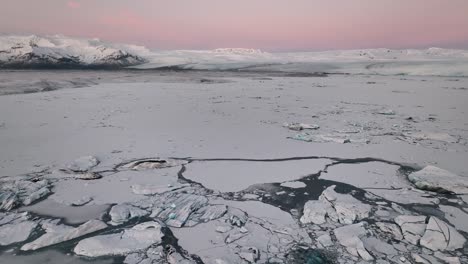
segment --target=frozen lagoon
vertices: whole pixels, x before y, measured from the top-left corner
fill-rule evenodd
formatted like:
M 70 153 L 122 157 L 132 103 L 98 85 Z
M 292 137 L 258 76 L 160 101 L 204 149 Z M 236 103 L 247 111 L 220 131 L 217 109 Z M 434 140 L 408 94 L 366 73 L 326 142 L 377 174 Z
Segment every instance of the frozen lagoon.
M 415 76 L 340 75 L 293 77 L 282 74 L 217 72 L 125 71 L 120 72 L 92 71 L 56 72 L 50 71 L 0 72 L 2 82 L 13 84 L 16 90 L 0 97 L 0 170 L 3 204 L 11 204 L 13 208 L 0 214 L 0 263 L 33 263 L 30 256 L 49 254 L 52 263 L 78 263 L 90 261 L 137 263 L 301 263 L 301 259 L 349 263 L 364 261 L 383 263 L 466 263 L 467 213 L 467 121 L 468 78 Z M 435 179 L 449 175 L 456 177 L 457 193 L 448 193 L 437 188 L 416 188 L 428 185 L 409 181 L 408 175 L 425 176 L 427 171 L 437 174 L 426 176 L 429 186 L 441 186 Z M 38 86 L 45 77 L 61 89 L 40 93 L 15 93 Z M 70 165 L 76 158 L 94 156 L 99 164 L 92 164 L 80 172 L 70 170 Z M 28 243 L 38 244 L 43 236 L 52 237 L 58 242 L 35 252 L 20 250 Z M 165 235 L 161 239 L 141 235 L 137 226 L 155 221 L 161 225 L 151 225 L 152 232 Z M 283 123 L 317 124 L 318 129 L 291 130 Z M 73 208 L 84 210 L 77 221 L 73 221 Z M 119 250 L 105 247 L 100 241 L 119 245 Z M 49 210 L 46 205 L 61 204 L 63 210 Z M 101 176 L 83 181 L 84 173 Z M 23 233 L 8 231 L 22 226 Z M 110 213 L 117 204 L 125 207 Z M 89 227 L 89 221 L 101 221 Z M 121 225 L 111 225 L 116 218 Z M 295 186 L 290 182 L 302 182 Z

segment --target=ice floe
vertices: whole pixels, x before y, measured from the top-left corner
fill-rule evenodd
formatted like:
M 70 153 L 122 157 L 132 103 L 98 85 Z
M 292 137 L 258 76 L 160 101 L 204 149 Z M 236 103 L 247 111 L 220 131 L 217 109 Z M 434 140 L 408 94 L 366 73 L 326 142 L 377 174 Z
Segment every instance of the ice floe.
M 74 249 L 74 252 L 79 255 L 90 257 L 111 256 L 118 256 L 116 255 L 124 256 L 139 251 L 144 250 L 155 244 L 160 244 L 164 235 L 162 229 L 162 225 L 157 222 L 152 221 L 146 222 L 136 225 L 130 229 L 127 229 L 119 233 L 114 234 L 100 235 L 84 239 L 79 242 Z
M 33 231 L 37 228 L 38 224 L 34 221 L 30 220 L 31 216 L 27 213 L 19 213 L 21 214 L 13 213 L 0 213 L 0 246 L 7 246 L 11 244 L 22 242 L 28 239 Z
M 466 241 L 466 239 L 457 231 L 452 227 L 443 221 L 435 217 L 431 217 L 426 227 L 426 231 L 420 241 L 420 244 L 425 247 L 435 251 L 455 250 L 463 247 Z
M 459 176 L 448 171 L 434 166 L 429 165 L 419 171 L 412 173 L 407 178 L 419 189 L 437 192 L 448 192 L 458 194 L 468 194 L 468 178 Z

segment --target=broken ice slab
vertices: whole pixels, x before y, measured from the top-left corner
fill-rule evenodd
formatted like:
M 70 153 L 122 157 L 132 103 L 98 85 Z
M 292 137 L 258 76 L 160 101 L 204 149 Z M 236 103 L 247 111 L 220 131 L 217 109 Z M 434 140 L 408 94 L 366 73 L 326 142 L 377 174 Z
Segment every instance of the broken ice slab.
M 22 246 L 20 250 L 26 251 L 35 250 L 74 239 L 107 228 L 107 225 L 103 222 L 99 220 L 91 220 L 75 228 L 70 226 L 62 225 L 58 225 L 54 223 L 44 222 L 46 223 L 41 224 L 42 228 L 47 232 L 37 239 L 33 241 Z
M 78 173 L 73 176 L 77 179 L 84 180 L 94 180 L 102 178 L 102 177 L 99 173 L 91 172 L 86 172 L 84 173 Z
M 190 186 L 190 184 L 183 184 L 175 183 L 174 185 L 172 184 L 163 185 L 147 184 L 140 184 L 132 185 L 131 187 L 132 191 L 134 194 L 145 195 L 150 195 L 161 194 L 167 192 L 176 190 L 181 188 Z
M 300 141 L 308 142 L 325 143 L 330 143 L 328 142 L 344 144 L 347 143 L 351 143 L 351 140 L 348 138 L 344 138 L 339 136 L 329 135 L 318 135 L 306 133 L 300 133 L 288 138 Z
M 285 182 L 280 184 L 280 186 L 285 187 L 296 189 L 303 188 L 307 187 L 306 186 L 306 184 L 302 182 L 298 181 L 294 181 L 290 182 Z
M 120 233 L 103 235 L 96 236 L 84 239 L 79 242 L 74 249 L 74 252 L 79 255 L 90 257 L 113 256 L 123 256 L 149 248 L 151 245 L 160 244 L 164 235 L 161 224 L 152 221 L 150 222 L 145 222 L 137 225 L 129 229 L 126 229 Z
M 134 218 L 143 217 L 150 214 L 146 211 L 132 205 L 126 204 L 119 204 L 112 207 L 109 213 L 111 220 L 108 224 L 114 225 L 118 225 L 123 224 L 130 220 Z
M 327 173 L 322 174 L 319 179 L 323 179 L 349 184 L 367 191 L 383 198 L 387 200 L 403 204 L 417 203 L 422 204 L 439 204 L 439 199 L 414 188 L 405 178 L 401 176 L 400 170 L 400 166 L 390 164 L 382 162 L 368 162 L 359 165 L 353 164 L 339 164 L 328 168 Z
M 412 139 L 417 141 L 428 140 L 444 142 L 449 143 L 456 143 L 460 140 L 459 139 L 446 133 L 425 132 L 418 132 L 414 133 L 408 133 L 404 134 L 404 137 Z
M 435 217 L 431 217 L 426 227 L 426 231 L 420 241 L 421 245 L 434 251 L 444 251 L 446 250 L 451 251 L 462 248 L 465 244 L 466 240 L 461 234 L 452 227 L 443 221 Z
M 284 123 L 282 126 L 294 131 L 299 131 L 308 129 L 312 130 L 316 130 L 320 128 L 320 126 L 315 124 L 296 123 L 295 123 Z
M 383 222 L 377 222 L 376 224 L 377 226 L 382 232 L 390 234 L 394 238 L 397 240 L 401 240 L 403 239 L 403 235 L 401 231 L 400 227 L 395 224 L 391 223 Z
M 155 158 L 157 159 L 145 159 L 133 161 L 120 166 L 120 168 L 125 169 L 137 170 L 141 170 L 160 169 L 174 167 L 182 165 L 189 163 L 188 162 L 184 160 L 166 159 L 161 159 Z
M 27 213 L 0 213 L 0 246 L 7 246 L 15 243 L 22 242 L 28 239 L 33 231 L 36 229 L 37 225 L 36 221 L 32 221 L 30 215 Z
M 395 223 L 399 225 L 402 231 L 405 240 L 409 242 L 414 245 L 418 245 L 419 240 L 423 235 L 425 231 L 426 227 L 426 216 L 401 215 L 395 218 Z
M 362 239 L 368 236 L 368 232 L 366 228 L 367 224 L 366 222 L 361 222 L 356 224 L 348 225 L 338 228 L 333 231 L 339 243 L 346 248 L 349 253 L 354 256 L 359 257 L 367 261 L 371 261 L 374 259 L 369 253 L 364 246 Z
M 306 133 L 301 133 L 287 138 L 306 142 L 325 143 L 335 143 L 344 144 L 349 143 L 364 144 L 368 144 L 371 142 L 370 139 L 362 138 L 353 138 L 345 137 L 341 135 L 325 134 L 326 135 L 320 134 L 312 134 L 305 132 Z
M 195 252 L 201 259 L 205 263 L 248 263 L 246 259 L 251 260 L 256 258 L 258 252 L 258 259 L 255 263 L 284 263 L 285 256 L 291 249 L 295 245 L 301 243 L 310 244 L 311 240 L 306 231 L 300 228 L 290 214 L 276 207 L 256 201 L 245 201 L 241 202 L 229 201 L 219 199 L 211 202 L 228 206 L 228 212 L 220 218 L 206 223 L 202 223 L 194 227 L 188 228 L 173 229 L 174 235 L 178 238 L 179 245 L 189 252 Z M 277 258 L 278 262 L 274 262 L 272 258 Z
M 210 205 L 203 207 L 189 216 L 188 220 L 185 225 L 186 226 L 192 226 L 197 224 L 211 221 L 219 218 L 223 216 L 228 210 L 227 206 L 225 205 Z
M 468 194 L 468 178 L 459 176 L 448 171 L 431 165 L 429 165 L 419 171 L 410 174 L 408 178 L 418 189 L 445 193 L 464 194 Z
M 385 109 L 378 111 L 375 113 L 382 115 L 394 115 L 396 114 L 394 110 L 390 109 Z
M 303 214 L 300 220 L 303 224 L 313 223 L 318 224 L 323 224 L 329 219 L 334 222 L 338 222 L 344 224 L 351 224 L 358 220 L 368 217 L 372 208 L 369 204 L 365 204 L 348 194 L 342 194 L 335 192 L 335 186 L 330 186 L 322 193 L 318 200 L 309 201 L 305 204 Z
M 152 210 L 151 217 L 156 217 L 160 219 L 165 222 L 168 226 L 177 227 L 181 227 L 185 225 L 189 218 L 192 213 L 197 211 L 201 208 L 207 205 L 208 199 L 203 196 L 186 193 L 178 192 L 180 193 L 169 193 L 165 196 L 157 197 Z M 191 219 L 191 225 L 194 225 L 193 221 L 197 221 L 200 219 Z
M 48 180 L 31 181 L 29 180 L 8 180 L 0 181 L 0 210 L 10 210 L 23 205 L 29 205 L 38 200 L 46 196 L 50 193 Z

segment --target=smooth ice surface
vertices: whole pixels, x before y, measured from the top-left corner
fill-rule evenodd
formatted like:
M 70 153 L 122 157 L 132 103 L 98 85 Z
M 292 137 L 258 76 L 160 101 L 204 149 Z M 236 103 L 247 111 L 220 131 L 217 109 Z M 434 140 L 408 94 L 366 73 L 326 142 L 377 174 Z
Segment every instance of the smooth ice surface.
M 105 161 L 101 166 L 111 165 L 132 158 L 189 156 L 207 158 L 279 158 L 309 155 L 347 157 L 377 157 L 389 160 L 423 164 L 437 162 L 439 167 L 448 168 L 455 174 L 468 175 L 468 170 L 462 165 L 468 157 L 462 144 L 446 143 L 427 140 L 415 141 L 399 136 L 400 130 L 443 132 L 467 139 L 465 116 L 468 93 L 464 90 L 454 89 L 468 86 L 468 79 L 460 78 L 456 82 L 449 78 L 430 77 L 333 76 L 324 78 L 297 78 L 275 77 L 265 81 L 246 78 L 228 78 L 235 82 L 206 84 L 183 81 L 176 83 L 132 83 L 120 84 L 112 83 L 77 89 L 68 89 L 35 94 L 0 96 L 0 105 L 0 145 L 9 150 L 0 152 L 0 164 L 3 175 L 18 175 L 54 165 L 61 166 L 81 156 L 94 155 Z M 300 142 L 288 139 L 294 132 L 283 128 L 282 123 L 291 121 L 317 123 L 322 126 L 316 133 L 333 133 L 358 130 L 358 137 L 366 136 L 372 139 L 371 144 L 336 144 Z M 375 111 L 383 108 L 399 109 L 395 116 L 375 115 Z M 417 122 L 406 121 L 406 117 L 413 117 Z M 20 79 L 25 75 L 15 74 L 14 78 Z M 63 148 L 76 141 L 72 148 Z
M 50 198 L 60 203 L 69 204 L 80 199 L 84 196 L 94 198 L 89 204 L 94 204 L 98 205 L 136 201 L 142 198 L 142 193 L 134 191 L 135 186 L 147 185 L 166 186 L 169 184 L 177 185 L 177 172 L 180 168 L 166 168 L 166 169 L 155 171 L 122 171 L 97 180 L 87 181 L 75 180 L 61 181 L 55 184 L 52 194 Z
M 41 215 L 52 217 L 63 218 L 66 223 L 73 224 L 80 224 L 92 219 L 98 219 L 102 217 L 108 209 L 110 207 L 107 205 L 95 205 L 73 206 L 63 204 L 57 202 L 52 199 L 47 199 L 42 201 L 31 206 L 23 207 L 19 210 L 30 212 Z
M 398 171 L 399 167 L 395 165 L 392 165 L 380 162 L 370 162 L 357 166 L 350 164 L 342 164 L 329 168 L 327 173 L 322 174 L 320 178 L 323 179 L 347 183 L 360 188 L 364 189 L 369 192 L 384 198 L 390 201 L 406 204 L 416 203 L 425 204 L 437 204 L 439 199 L 433 198 L 429 195 L 421 195 L 420 190 L 413 190 L 413 186 L 408 181 L 405 175 Z
M 272 182 L 280 182 L 300 179 L 311 174 L 314 174 L 325 168 L 323 167 L 332 162 L 326 159 L 321 159 L 317 160 L 304 160 L 292 161 L 270 162 L 252 162 L 238 161 L 202 162 L 190 164 L 188 170 L 185 174 L 186 178 L 193 180 L 202 184 L 207 188 L 227 192 L 240 191 L 252 185 L 256 184 Z

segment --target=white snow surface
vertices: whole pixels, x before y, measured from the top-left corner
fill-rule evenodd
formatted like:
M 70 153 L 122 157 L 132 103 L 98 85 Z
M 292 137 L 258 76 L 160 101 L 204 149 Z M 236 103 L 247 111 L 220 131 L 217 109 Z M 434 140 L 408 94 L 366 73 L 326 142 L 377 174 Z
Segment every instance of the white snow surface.
M 65 63 L 81 66 L 129 66 L 140 69 L 172 68 L 190 70 L 231 70 L 306 73 L 326 72 L 332 73 L 368 74 L 391 75 L 454 76 L 468 76 L 468 50 L 461 50 L 437 48 L 419 49 L 404 49 L 400 50 L 380 48 L 376 49 L 342 50 L 315 52 L 293 52 L 271 53 L 256 49 L 238 48 L 220 48 L 212 50 L 171 50 L 167 51 L 151 50 L 142 46 L 122 44 L 114 44 L 95 39 L 82 39 L 66 37 L 61 35 L 49 36 L 24 36 L 2 35 L 0 39 L 0 65 L 11 65 L 30 66 L 36 64 L 60 65 Z

